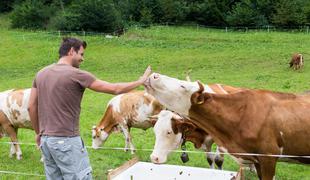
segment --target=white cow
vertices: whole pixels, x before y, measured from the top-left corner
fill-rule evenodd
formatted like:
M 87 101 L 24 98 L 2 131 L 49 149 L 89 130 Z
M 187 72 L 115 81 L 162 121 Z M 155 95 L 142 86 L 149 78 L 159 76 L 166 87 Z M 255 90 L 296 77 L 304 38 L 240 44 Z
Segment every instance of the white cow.
M 188 120 L 183 118 L 172 112 L 167 110 L 163 110 L 156 116 L 152 118 L 158 119 L 154 127 L 154 131 L 156 139 L 153 152 L 150 157 L 152 162 L 158 164 L 165 163 L 169 154 L 174 150 L 180 147 L 182 143 L 186 143 L 183 141 L 190 141 L 194 144 L 196 149 L 201 149 L 207 152 L 207 159 L 211 167 L 214 168 L 215 163 L 219 169 L 222 169 L 222 165 L 224 160 L 224 156 L 218 153 L 214 154 L 215 153 L 210 153 L 212 145 L 214 142 L 211 136 L 200 129 Z M 219 150 L 217 147 L 217 153 Z

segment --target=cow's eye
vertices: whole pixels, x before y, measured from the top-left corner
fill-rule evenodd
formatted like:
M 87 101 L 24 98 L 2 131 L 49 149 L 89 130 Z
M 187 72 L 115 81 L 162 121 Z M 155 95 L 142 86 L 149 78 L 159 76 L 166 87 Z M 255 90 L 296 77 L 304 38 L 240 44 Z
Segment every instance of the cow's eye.
M 171 133 L 171 131 L 168 131 L 167 134 L 170 135 Z
M 185 89 L 185 86 L 181 85 L 180 87 L 184 89 Z

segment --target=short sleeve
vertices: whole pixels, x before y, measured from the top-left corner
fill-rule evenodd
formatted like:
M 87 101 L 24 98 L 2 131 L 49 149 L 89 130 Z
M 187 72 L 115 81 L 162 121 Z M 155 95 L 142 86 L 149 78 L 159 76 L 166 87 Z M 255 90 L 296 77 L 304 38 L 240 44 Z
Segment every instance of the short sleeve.
M 88 88 L 96 79 L 96 77 L 92 74 L 86 71 L 79 70 L 75 75 L 74 79 L 75 79 L 77 83 L 79 83 L 81 87 L 86 88 Z

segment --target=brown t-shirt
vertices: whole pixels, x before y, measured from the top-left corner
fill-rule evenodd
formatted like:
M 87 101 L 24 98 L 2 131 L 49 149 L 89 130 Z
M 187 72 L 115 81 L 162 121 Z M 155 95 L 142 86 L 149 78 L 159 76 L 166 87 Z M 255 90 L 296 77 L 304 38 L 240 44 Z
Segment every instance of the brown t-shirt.
M 38 98 L 38 111 L 39 129 L 41 135 L 60 136 L 79 136 L 79 120 L 81 99 L 86 88 L 90 86 L 92 82 L 94 82 L 96 78 L 91 74 L 89 73 L 65 64 L 53 64 L 44 68 L 38 72 L 33 82 L 33 87 L 37 88 Z

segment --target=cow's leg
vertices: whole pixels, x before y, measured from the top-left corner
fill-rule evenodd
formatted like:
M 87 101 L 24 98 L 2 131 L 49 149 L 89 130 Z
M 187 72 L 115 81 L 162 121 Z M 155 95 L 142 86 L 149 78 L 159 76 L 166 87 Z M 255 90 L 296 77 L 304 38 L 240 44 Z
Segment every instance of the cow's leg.
M 3 129 L 5 129 L 5 130 L 7 134 L 10 138 L 12 143 L 11 144 L 9 157 L 13 157 L 14 154 L 16 154 L 18 160 L 20 160 L 22 157 L 22 153 L 20 147 L 18 143 L 16 130 L 11 124 L 6 115 L 1 111 L 0 112 L 0 122 Z
M 258 158 L 259 162 L 260 168 L 261 179 L 266 180 L 273 180 L 275 175 L 275 173 L 276 163 L 277 159 L 272 157 L 260 157 Z
M 221 153 L 219 148 L 217 145 L 215 159 L 214 159 L 216 166 L 217 164 L 218 169 L 222 170 L 222 166 L 224 161 L 224 154 Z
M 249 164 L 249 168 L 251 172 L 256 173 L 257 173 L 255 164 L 254 163 L 250 163 L 252 164 Z
M 256 171 L 258 176 L 260 180 L 262 180 L 261 170 L 260 167 L 259 163 L 255 163 L 254 166 L 255 164 Z
M 214 163 L 215 155 L 213 153 L 212 151 L 211 153 L 213 141 L 210 139 L 211 140 L 207 140 L 205 144 L 206 146 L 206 157 L 211 169 L 214 169 Z
M 134 154 L 134 150 L 135 148 L 133 144 L 132 143 L 131 135 L 130 135 L 128 126 L 126 125 L 120 125 L 120 126 L 125 137 L 125 149 L 126 153 L 128 150 L 128 146 L 130 146 L 131 154 Z
M 11 124 L 5 124 L 4 127 L 6 129 L 7 133 L 9 136 L 11 140 L 11 142 L 10 155 L 8 156 L 13 157 L 13 156 L 15 153 L 17 158 L 19 161 L 22 157 L 22 153 L 20 147 L 18 143 L 17 134 L 15 130 L 12 126 Z

